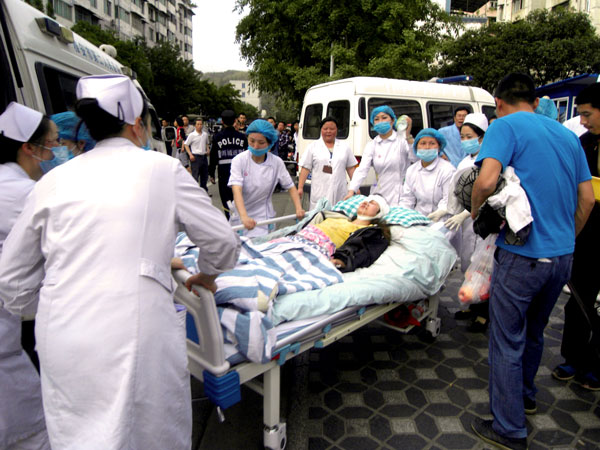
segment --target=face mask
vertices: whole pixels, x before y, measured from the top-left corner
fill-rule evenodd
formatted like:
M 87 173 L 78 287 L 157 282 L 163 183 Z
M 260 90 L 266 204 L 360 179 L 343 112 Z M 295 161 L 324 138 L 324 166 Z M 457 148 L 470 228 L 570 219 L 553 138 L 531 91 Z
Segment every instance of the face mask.
M 43 173 L 47 173 L 54 168 L 66 162 L 74 157 L 74 155 L 70 149 L 66 146 L 61 146 L 49 148 L 44 146 L 40 146 L 52 152 L 54 156 L 51 160 L 44 160 L 34 155 L 31 156 L 40 161 L 40 167 Z
M 146 151 L 152 150 L 151 141 L 149 137 L 148 138 L 146 128 L 147 127 L 143 126 L 144 130 L 144 134 L 145 134 L 147 138 L 145 144 L 143 144 L 142 143 L 141 148 Z
M 477 153 L 480 149 L 480 144 L 477 137 L 473 139 L 461 141 L 461 145 L 463 150 L 468 154 L 472 155 Z
M 385 135 L 387 133 L 391 130 L 391 125 L 389 122 L 385 121 L 386 122 L 380 122 L 376 124 L 373 126 L 373 130 L 377 133 L 381 135 Z
M 417 153 L 416 154 L 418 158 L 426 162 L 430 162 L 434 160 L 438 155 L 438 149 L 417 149 Z
M 261 156 L 265 154 L 269 151 L 269 147 L 267 147 L 263 149 L 256 149 L 250 146 L 248 146 L 248 150 L 250 151 L 252 155 L 257 156 Z

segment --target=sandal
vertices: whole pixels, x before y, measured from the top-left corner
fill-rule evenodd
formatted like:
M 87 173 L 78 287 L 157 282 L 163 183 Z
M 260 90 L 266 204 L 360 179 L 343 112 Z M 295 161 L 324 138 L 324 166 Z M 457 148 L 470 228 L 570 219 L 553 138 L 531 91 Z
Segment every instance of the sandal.
M 580 384 L 582 388 L 592 391 L 596 391 L 600 390 L 600 381 L 591 371 L 583 376 L 577 377 L 576 381 Z
M 565 363 L 560 365 L 556 367 L 552 373 L 552 377 L 558 380 L 563 381 L 567 381 L 572 379 L 575 377 L 576 371 L 575 367 L 569 365 Z

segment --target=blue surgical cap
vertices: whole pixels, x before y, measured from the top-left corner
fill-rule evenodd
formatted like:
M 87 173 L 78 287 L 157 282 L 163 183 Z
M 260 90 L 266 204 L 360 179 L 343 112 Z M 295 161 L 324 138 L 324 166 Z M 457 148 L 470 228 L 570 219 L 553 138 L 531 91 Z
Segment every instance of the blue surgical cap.
M 52 115 L 50 118 L 57 126 L 59 131 L 59 139 L 67 139 L 76 142 L 80 140 L 85 141 L 84 151 L 87 151 L 95 147 L 96 142 L 90 135 L 87 127 L 75 113 L 71 111 L 67 111 Z
M 425 128 L 420 131 L 415 138 L 413 144 L 413 150 L 416 154 L 418 143 L 420 139 L 427 136 L 432 137 L 438 141 L 439 147 L 439 153 L 441 154 L 446 146 L 447 141 L 443 134 L 436 130 L 432 128 Z
M 393 123 L 395 123 L 396 119 L 395 113 L 394 112 L 391 107 L 390 107 L 386 105 L 381 105 L 383 106 L 376 107 L 371 113 L 370 117 L 370 121 L 371 125 L 373 125 L 375 116 L 380 113 L 383 112 L 387 114 L 393 119 Z
M 278 134 L 274 127 L 267 120 L 258 119 L 253 121 L 247 129 L 245 134 L 249 135 L 252 133 L 259 133 L 263 135 L 269 143 L 269 150 L 278 139 Z
M 541 97 L 543 98 L 539 98 L 539 104 L 535 111 L 535 113 L 543 115 L 553 120 L 557 120 L 558 116 L 558 111 L 556 107 L 554 102 L 550 99 Z

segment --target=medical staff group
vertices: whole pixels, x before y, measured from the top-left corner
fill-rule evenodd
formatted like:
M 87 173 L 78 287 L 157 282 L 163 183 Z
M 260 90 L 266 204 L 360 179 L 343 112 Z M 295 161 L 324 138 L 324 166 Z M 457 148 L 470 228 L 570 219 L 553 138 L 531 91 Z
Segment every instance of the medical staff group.
M 543 331 L 561 290 L 570 278 L 576 235 L 581 232 L 595 204 L 589 173 L 598 174 L 598 161 L 587 158 L 577 136 L 554 119 L 535 113 L 538 103 L 530 76 L 512 73 L 500 81 L 495 92 L 498 119 L 491 125 L 485 115 L 457 108 L 453 124 L 439 130 L 426 128 L 411 137 L 412 120 L 385 104 L 373 109 L 368 119 L 375 136 L 364 149 L 359 165 L 352 149 L 337 138 L 338 121 L 328 116 L 320 122 L 321 138 L 308 147 L 300 159 L 298 189 L 280 157 L 269 151 L 278 141 L 278 133 L 269 122 L 257 119 L 242 133 L 233 129 L 233 111 L 223 112 L 222 148 L 211 148 L 210 175 L 219 167 L 219 187 L 229 219 L 213 205 L 208 195 L 176 159 L 150 150 L 150 117 L 144 97 L 128 77 L 113 75 L 83 77 L 78 81 L 76 110 L 49 117 L 13 101 L 0 116 L 0 440 L 0 448 L 73 448 L 190 449 L 192 413 L 184 329 L 177 322 L 170 268 L 176 233 L 182 229 L 200 249 L 199 272 L 186 285 L 199 284 L 215 292 L 217 275 L 234 267 L 240 251 L 240 238 L 229 225 L 244 225 L 241 234 L 251 237 L 267 234 L 273 228 L 260 223 L 275 216 L 271 197 L 278 186 L 288 191 L 298 220 L 306 215 L 301 202 L 307 180 L 311 176 L 310 210 L 324 197 L 331 205 L 358 194 L 371 167 L 378 177 L 370 193 L 381 195 L 389 205 L 413 209 L 444 226 L 460 257 L 465 272 L 478 239 L 471 227 L 480 207 L 494 193 L 498 177 L 511 166 L 530 200 L 533 222 L 525 244 L 508 244 L 502 230 L 498 238 L 489 304 L 478 312 L 490 334 L 490 404 L 493 420 L 474 419 L 472 431 L 484 441 L 503 448 L 527 448 L 525 414 L 535 413 L 535 379 L 543 346 Z M 449 208 L 449 195 L 455 184 L 457 172 L 479 167 L 480 173 L 472 188 L 472 210 Z M 600 129 L 600 92 L 598 86 L 577 98 L 583 108 L 582 122 L 594 137 L 596 156 Z M 567 362 L 557 369 L 557 378 L 584 375 L 587 388 L 595 388 L 600 372 L 597 364 L 580 373 L 572 357 L 565 354 Z M 22 319 L 34 319 L 39 371 L 21 345 Z M 584 296 L 598 295 L 598 285 Z

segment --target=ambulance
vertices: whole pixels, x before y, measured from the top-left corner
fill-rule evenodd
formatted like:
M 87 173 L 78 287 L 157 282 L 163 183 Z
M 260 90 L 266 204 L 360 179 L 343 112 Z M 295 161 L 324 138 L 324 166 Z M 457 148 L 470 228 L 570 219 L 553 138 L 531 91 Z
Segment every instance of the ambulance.
M 76 99 L 76 86 L 79 78 L 88 75 L 111 74 L 123 74 L 131 77 L 140 89 L 131 69 L 123 65 L 108 54 L 38 10 L 21 0 L 0 0 L 0 84 L 2 88 L 0 96 L 0 113 L 12 100 L 49 115 L 69 110 L 74 110 Z M 152 129 L 152 145 L 155 150 L 166 153 L 165 145 L 161 138 L 160 126 L 155 109 L 150 105 Z

